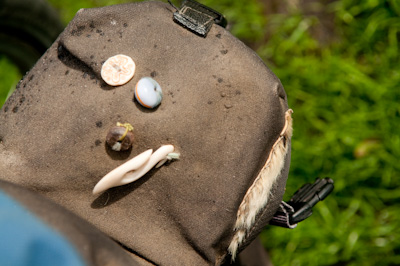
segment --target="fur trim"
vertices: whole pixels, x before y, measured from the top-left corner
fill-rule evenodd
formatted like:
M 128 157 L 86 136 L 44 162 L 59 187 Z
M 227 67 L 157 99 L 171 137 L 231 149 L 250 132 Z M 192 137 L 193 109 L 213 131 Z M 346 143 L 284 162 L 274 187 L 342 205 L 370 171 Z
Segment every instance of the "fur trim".
M 237 218 L 235 226 L 235 234 L 228 248 L 228 250 L 234 261 L 239 247 L 244 241 L 248 232 L 254 224 L 256 216 L 267 204 L 273 184 L 274 184 L 281 172 L 284 166 L 285 159 L 288 149 L 288 142 L 290 141 L 292 134 L 292 120 L 291 115 L 293 111 L 290 108 L 285 114 L 285 124 L 283 130 L 282 130 L 278 139 L 274 144 L 267 160 L 256 179 L 246 193 L 239 207 L 237 214 Z

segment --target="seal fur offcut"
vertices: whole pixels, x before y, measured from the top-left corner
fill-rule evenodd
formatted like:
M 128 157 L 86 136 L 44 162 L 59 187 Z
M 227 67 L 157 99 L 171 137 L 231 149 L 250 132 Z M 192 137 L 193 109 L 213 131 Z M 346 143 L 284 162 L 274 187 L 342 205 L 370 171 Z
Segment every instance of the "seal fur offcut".
M 290 108 L 285 114 L 285 124 L 283 130 L 282 130 L 278 139 L 274 144 L 267 160 L 264 166 L 253 183 L 247 191 L 240 205 L 237 213 L 237 217 L 234 230 L 235 230 L 235 234 L 228 248 L 228 250 L 231 255 L 233 260 L 235 259 L 239 246 L 243 243 L 246 237 L 247 233 L 255 223 L 256 215 L 267 205 L 272 187 L 279 176 L 284 166 L 285 161 L 284 159 L 288 151 L 288 142 L 290 141 L 292 134 L 292 120 L 291 115 L 293 111 Z

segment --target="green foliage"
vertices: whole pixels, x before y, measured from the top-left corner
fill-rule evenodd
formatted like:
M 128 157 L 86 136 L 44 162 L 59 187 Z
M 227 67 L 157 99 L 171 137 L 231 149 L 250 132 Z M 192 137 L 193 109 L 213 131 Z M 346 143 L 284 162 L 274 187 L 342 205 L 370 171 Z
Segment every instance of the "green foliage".
M 205 0 L 200 1 L 223 13 L 231 24 L 231 32 L 253 47 L 258 44 L 258 53 L 281 80 L 287 92 L 290 106 L 294 111 L 294 134 L 292 142 L 292 157 L 290 177 L 287 184 L 286 200 L 305 182 L 311 182 L 317 177 L 330 176 L 335 182 L 335 189 L 332 195 L 317 205 L 312 216 L 293 230 L 269 227 L 262 233 L 262 240 L 268 250 L 274 265 L 400 265 L 400 260 L 400 185 L 400 134 L 400 91 L 398 87 L 400 83 L 398 39 L 400 35 L 400 2 L 396 0 L 337 0 L 323 6 L 323 10 L 334 19 L 335 28 L 330 34 L 335 36 L 329 44 L 321 43 L 312 31 L 322 23 L 316 16 L 307 15 L 301 10 L 292 10 L 286 14 L 276 14 L 265 17 L 261 1 L 254 0 L 244 1 L 219 1 Z M 65 24 L 70 20 L 79 9 L 128 2 L 123 0 L 102 0 L 62 1 L 50 0 L 52 4 L 59 9 Z M 2 57 L 0 63 L 1 104 L 18 75 L 17 71 Z M 13 69 L 10 74 L 3 69 Z
M 313 216 L 299 225 L 297 229 L 289 231 L 277 228 L 268 228 L 263 234 L 263 240 L 276 265 L 392 265 L 400 263 L 400 246 L 399 233 L 400 217 L 397 213 L 400 206 L 400 184 L 398 159 L 400 155 L 400 108 L 398 102 L 400 96 L 398 62 L 398 37 L 400 19 L 396 2 L 343 0 L 335 2 L 328 7 L 330 13 L 334 14 L 339 41 L 325 47 L 310 35 L 310 29 L 318 25 L 316 17 L 307 17 L 300 12 L 286 15 L 274 15 L 268 18 L 268 33 L 271 37 L 265 45 L 259 49 L 259 53 L 267 62 L 284 84 L 289 100 L 289 104 L 294 111 L 294 130 L 291 171 L 287 191 L 289 196 L 304 182 L 311 182 L 316 177 L 330 176 L 335 182 L 335 193 L 317 206 Z
M 4 103 L 5 101 L 8 97 L 13 91 L 18 81 L 21 77 L 21 75 L 18 69 L 7 57 L 0 55 L 0 108 Z
M 264 34 L 263 32 L 265 25 L 266 21 L 265 17 L 262 13 L 263 7 L 258 1 L 254 0 L 241 1 L 223 0 L 216 1 L 212 0 L 202 0 L 201 3 L 210 7 L 218 11 L 224 15 L 228 20 L 231 33 L 240 39 L 248 43 L 254 42 L 258 41 L 262 39 Z
M 61 1 L 55 0 L 48 0 L 49 3 L 59 11 L 62 21 L 66 24 L 70 21 L 72 20 L 76 13 L 76 12 L 82 8 L 92 8 L 112 5 L 132 2 L 134 1 L 125 0 L 65 0 Z
M 235 25 L 232 28 L 232 33 L 239 38 L 248 41 L 257 41 L 263 37 L 263 28 L 265 24 L 265 17 L 260 12 L 262 9 L 262 5 L 255 0 L 243 1 L 222 0 L 218 1 L 208 0 L 202 0 L 201 3 L 217 10 L 224 10 L 223 14 L 228 18 L 231 25 Z M 118 0 L 83 0 L 79 1 L 73 0 L 65 1 L 49 0 L 50 3 L 59 10 L 61 18 L 66 25 L 74 16 L 77 11 L 82 8 L 90 8 L 124 3 L 133 2 L 138 2 L 140 1 Z M 176 6 L 180 6 L 180 1 L 172 1 Z

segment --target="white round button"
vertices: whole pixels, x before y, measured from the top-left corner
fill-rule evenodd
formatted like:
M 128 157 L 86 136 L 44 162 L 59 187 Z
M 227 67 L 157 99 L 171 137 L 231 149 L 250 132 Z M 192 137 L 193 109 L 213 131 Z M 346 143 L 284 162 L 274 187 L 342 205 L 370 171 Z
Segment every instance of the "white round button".
M 135 91 L 135 97 L 138 102 L 143 106 L 147 108 L 154 108 L 158 106 L 161 102 L 162 98 L 162 90 L 159 84 L 153 79 L 149 77 L 145 77 L 141 79 L 140 79 L 136 86 Z
M 107 60 L 103 65 L 101 71 L 101 75 L 104 81 L 108 84 L 112 86 L 119 86 L 127 83 L 133 77 L 135 72 L 136 66 L 134 62 L 131 57 L 124 55 L 120 54 L 109 58 Z

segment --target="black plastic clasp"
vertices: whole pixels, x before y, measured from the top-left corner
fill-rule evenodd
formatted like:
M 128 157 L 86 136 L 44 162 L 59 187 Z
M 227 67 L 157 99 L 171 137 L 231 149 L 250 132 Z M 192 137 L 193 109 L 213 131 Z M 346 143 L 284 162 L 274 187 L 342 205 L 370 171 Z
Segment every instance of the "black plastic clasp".
M 273 218 L 271 219 L 270 224 L 287 228 L 295 228 L 297 223 L 302 221 L 312 215 L 312 209 L 318 202 L 323 200 L 333 191 L 334 187 L 333 180 L 329 178 L 325 178 L 323 179 L 317 178 L 313 184 L 308 183 L 304 185 L 297 191 L 295 193 L 291 199 L 287 202 L 282 201 L 277 212 L 275 214 Z
M 203 37 L 206 37 L 211 28 L 213 24 L 217 24 L 225 28 L 227 24 L 227 21 L 223 15 L 216 11 L 193 0 L 184 0 L 182 3 L 181 8 L 176 10 L 178 11 L 173 14 L 174 21 L 197 34 Z
M 294 211 L 290 216 L 289 220 L 290 224 L 294 224 L 304 220 L 309 217 L 312 213 L 312 209 L 318 202 L 323 200 L 333 191 L 334 187 L 332 179 L 328 178 L 321 179 L 317 178 L 315 182 L 312 184 L 309 183 L 302 186 L 293 196 L 287 203 L 293 207 Z

